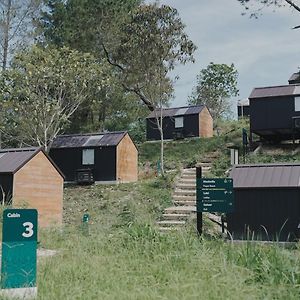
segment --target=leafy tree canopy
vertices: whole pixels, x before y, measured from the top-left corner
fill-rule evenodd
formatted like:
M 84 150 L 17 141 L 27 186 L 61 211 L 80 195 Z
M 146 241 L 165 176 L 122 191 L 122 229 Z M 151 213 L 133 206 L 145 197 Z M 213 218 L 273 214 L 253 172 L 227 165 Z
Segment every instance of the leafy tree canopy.
M 129 17 L 120 24 L 119 31 L 116 39 L 112 43 L 102 44 L 105 50 L 110 63 L 117 68 L 121 82 L 126 90 L 135 93 L 150 110 L 154 110 L 158 103 L 165 102 L 169 99 L 173 89 L 173 85 L 167 73 L 178 64 L 184 64 L 189 61 L 194 61 L 193 54 L 196 47 L 184 31 L 185 26 L 182 22 L 176 9 L 165 5 L 152 4 L 150 5 L 141 5 L 134 10 L 130 12 Z
M 55 137 L 67 124 L 70 118 L 90 93 L 90 90 L 94 90 L 101 89 L 101 86 L 107 84 L 103 75 L 101 67 L 93 56 L 89 54 L 83 54 L 75 50 L 71 50 L 67 48 L 56 49 L 49 47 L 44 49 L 39 47 L 33 46 L 31 49 L 21 52 L 15 57 L 11 69 L 3 74 L 5 85 L 1 97 L 10 103 L 10 108 L 6 112 L 15 123 L 14 132 L 18 137 L 20 143 L 43 146 L 47 149 Z
M 217 119 L 225 116 L 230 113 L 230 97 L 238 95 L 237 83 L 238 73 L 235 68 L 234 64 L 229 65 L 225 64 L 216 64 L 211 62 L 205 69 L 202 69 L 197 77 L 197 82 L 195 87 L 193 90 L 189 100 L 189 104 L 193 105 L 198 104 L 202 104 L 207 105 L 210 110 L 214 119 Z
M 51 43 L 57 46 L 67 46 L 71 48 L 86 52 L 92 52 L 99 55 L 99 46 L 101 42 L 109 40 L 115 33 L 115 29 L 123 18 L 135 7 L 140 4 L 141 0 L 67 0 L 45 0 L 46 8 L 42 15 L 40 25 L 47 43 Z

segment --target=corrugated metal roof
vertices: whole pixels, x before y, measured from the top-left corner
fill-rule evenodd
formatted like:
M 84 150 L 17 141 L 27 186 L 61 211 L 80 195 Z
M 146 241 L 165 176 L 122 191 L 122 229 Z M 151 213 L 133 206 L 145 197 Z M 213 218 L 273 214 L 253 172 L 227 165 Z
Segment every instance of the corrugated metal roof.
M 87 147 L 110 146 L 114 146 L 118 145 L 123 138 L 127 132 L 125 130 L 121 132 L 111 132 L 87 134 L 71 135 L 61 135 L 56 137 L 51 146 L 52 149 L 59 148 L 83 148 Z
M 27 163 L 35 154 L 41 150 L 41 148 L 21 148 L 19 149 L 1 149 L 0 152 L 0 173 L 14 173 Z
M 300 163 L 292 164 L 285 164 L 271 164 L 249 165 L 235 165 L 232 169 L 230 173 L 230 177 L 233 178 L 234 188 L 265 188 L 269 187 L 273 188 L 286 187 L 300 187 Z
M 203 105 L 198 105 L 194 106 L 189 106 L 173 108 L 164 108 L 162 111 L 162 116 L 165 117 L 169 117 L 186 115 L 199 114 L 205 106 Z M 160 109 L 157 109 L 149 114 L 147 118 L 155 118 L 156 114 L 159 116 L 160 116 Z
M 259 98 L 269 97 L 284 96 L 296 95 L 300 95 L 300 85 L 298 84 L 289 84 L 291 85 L 276 86 L 268 87 L 254 88 L 249 97 L 250 99 Z

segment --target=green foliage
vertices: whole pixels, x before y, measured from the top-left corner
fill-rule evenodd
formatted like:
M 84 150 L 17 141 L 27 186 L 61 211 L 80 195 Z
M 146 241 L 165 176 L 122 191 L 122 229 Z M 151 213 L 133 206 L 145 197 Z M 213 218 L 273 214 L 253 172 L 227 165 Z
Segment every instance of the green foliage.
M 159 6 L 155 4 L 150 5 L 141 5 L 130 12 L 128 18 L 124 19 L 118 29 L 118 34 L 113 42 L 105 45 L 110 62 L 120 71 L 120 79 L 127 90 L 136 93 L 147 106 L 152 109 L 164 103 L 169 99 L 172 92 L 172 83 L 167 73 L 174 68 L 176 64 L 180 63 L 184 64 L 189 61 L 193 61 L 193 52 L 197 49 L 184 31 L 185 26 L 182 22 L 176 9 L 165 5 Z
M 129 12 L 141 2 L 140 0 L 104 0 L 100 1 L 96 0 L 45 0 L 46 9 L 44 11 L 40 22 L 40 26 L 47 43 L 53 44 L 59 47 L 66 46 L 84 52 L 90 52 L 99 58 L 101 51 L 98 46 L 104 41 L 109 41 L 115 34 L 115 29 L 117 25 Z
M 104 55 L 101 45 L 105 42 L 111 45 L 120 44 L 119 28 L 119 24 L 128 18 L 128 14 L 136 7 L 140 4 L 141 0 L 132 0 L 128 1 L 120 0 L 113 1 L 107 0 L 102 1 L 92 0 L 70 0 L 66 1 L 56 0 L 45 1 L 46 8 L 40 21 L 40 26 L 45 38 L 45 42 L 59 47 L 66 46 L 78 50 L 82 52 L 91 53 L 96 57 L 98 62 L 102 69 L 102 76 L 105 77 L 105 83 L 92 91 L 92 99 L 88 96 L 83 103 L 70 119 L 70 123 L 66 131 L 70 133 L 103 131 L 104 130 L 114 131 L 126 129 L 139 118 L 143 117 L 145 113 L 145 109 L 140 106 L 136 96 L 124 91 L 124 89 L 119 81 L 118 72 L 109 65 L 103 57 Z
M 91 94 L 89 91 L 93 91 L 102 85 L 105 79 L 102 75 L 102 69 L 93 56 L 66 48 L 56 49 L 50 47 L 44 48 L 33 46 L 31 49 L 20 52 L 15 58 L 11 69 L 4 74 L 5 84 L 4 97 L 9 104 L 9 109 L 6 110 L 8 116 L 15 124 L 15 130 L 20 143 L 43 146 L 47 149 L 48 145 L 52 142 L 55 137 L 66 125 L 72 115 L 77 109 Z
M 197 82 L 195 87 L 189 100 L 189 104 L 203 104 L 207 105 L 214 119 L 216 119 L 227 116 L 230 112 L 230 96 L 238 96 L 237 81 L 238 73 L 233 64 L 229 65 L 223 64 L 216 64 L 211 62 L 205 69 L 202 69 L 197 77 Z

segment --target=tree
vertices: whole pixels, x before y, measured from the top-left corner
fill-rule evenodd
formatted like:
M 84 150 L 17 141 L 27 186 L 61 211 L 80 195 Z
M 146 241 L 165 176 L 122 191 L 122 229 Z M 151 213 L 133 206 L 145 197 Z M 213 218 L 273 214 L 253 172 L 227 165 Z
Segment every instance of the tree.
M 258 16 L 264 8 L 269 7 L 274 7 L 274 8 L 283 6 L 288 5 L 297 11 L 300 12 L 300 5 L 296 3 L 298 2 L 297 1 L 287 0 L 236 0 L 238 1 L 244 6 L 246 11 L 250 11 L 250 17 L 254 17 L 257 18 Z
M 13 53 L 22 46 L 28 44 L 34 29 L 34 20 L 38 15 L 41 2 L 40 0 L 0 0 L 0 34 L 1 64 L 2 70 L 6 69 L 12 53 Z
M 105 0 L 101 1 L 97 0 L 48 0 L 40 22 L 40 26 L 43 36 L 44 43 L 54 45 L 58 47 L 66 46 L 79 51 L 92 53 L 97 58 L 106 79 L 106 84 L 102 85 L 100 90 L 94 90 L 94 97 L 86 99 L 72 117 L 68 132 L 91 131 L 108 129 L 115 130 L 119 130 L 122 122 L 123 130 L 133 121 L 137 119 L 138 114 L 141 110 L 136 100 L 136 97 L 129 93 L 124 91 L 117 78 L 116 72 L 107 62 L 104 58 L 104 54 L 102 49 L 99 45 L 103 42 L 109 42 L 115 35 L 119 24 L 128 14 L 134 7 L 138 6 L 141 0 Z
M 48 47 L 45 49 L 34 46 L 29 50 L 23 51 L 15 56 L 11 70 L 5 72 L 5 95 L 1 96 L 10 104 L 10 108 L 5 111 L 15 123 L 14 129 L 20 143 L 25 143 L 28 145 L 44 146 L 47 151 L 53 140 L 57 135 L 67 124 L 70 118 L 89 94 L 102 85 L 102 72 L 95 58 L 88 54 L 83 54 L 67 48 L 55 49 Z
M 167 105 L 173 91 L 173 83 L 168 75 L 170 71 L 174 69 L 177 64 L 184 64 L 190 61 L 194 61 L 193 56 L 196 47 L 188 37 L 184 30 L 185 26 L 182 22 L 176 9 L 165 5 L 152 4 L 150 5 L 141 5 L 130 13 L 127 18 L 120 24 L 118 34 L 115 39 L 106 44 L 103 41 L 102 46 L 107 56 L 108 62 L 115 67 L 118 73 L 120 81 L 125 90 L 138 96 L 141 102 L 147 106 L 150 111 L 155 111 L 156 115 L 156 119 L 161 138 L 161 173 L 164 174 L 163 151 L 162 108 Z
M 44 38 L 47 43 L 53 44 L 59 47 L 66 46 L 80 51 L 93 53 L 98 58 L 101 54 L 99 51 L 99 46 L 103 41 L 107 42 L 115 33 L 115 29 L 123 18 L 133 9 L 141 3 L 141 0 L 79 0 L 45 0 L 46 8 L 43 13 L 40 22 L 40 26 L 42 30 Z
M 202 69 L 197 77 L 197 82 L 195 87 L 192 92 L 192 94 L 189 99 L 189 104 L 193 105 L 198 104 L 202 104 L 207 105 L 214 119 L 217 119 L 226 116 L 230 111 L 230 96 L 238 96 L 237 81 L 238 73 L 233 64 L 229 65 L 223 64 L 216 64 L 211 62 L 205 69 Z

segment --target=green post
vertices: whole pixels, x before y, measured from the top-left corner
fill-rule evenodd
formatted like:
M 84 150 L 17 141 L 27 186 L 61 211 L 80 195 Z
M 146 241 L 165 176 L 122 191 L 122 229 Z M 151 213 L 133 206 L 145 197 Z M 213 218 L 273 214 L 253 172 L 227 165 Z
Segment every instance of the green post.
M 82 218 L 82 230 L 84 235 L 88 236 L 89 234 L 89 225 L 90 215 L 88 214 L 84 214 Z

